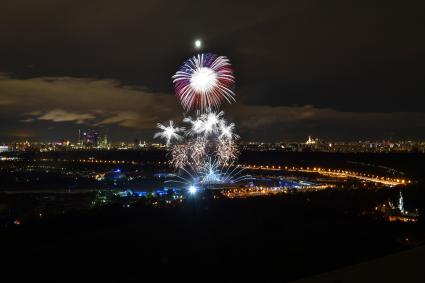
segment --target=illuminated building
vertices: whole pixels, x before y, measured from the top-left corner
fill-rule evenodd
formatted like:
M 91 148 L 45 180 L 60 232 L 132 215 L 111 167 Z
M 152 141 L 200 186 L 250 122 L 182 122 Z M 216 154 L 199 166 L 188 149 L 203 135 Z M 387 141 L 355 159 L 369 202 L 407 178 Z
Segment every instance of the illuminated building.
M 374 211 L 379 214 L 383 215 L 386 220 L 390 222 L 417 222 L 419 219 L 419 213 L 418 209 L 412 210 L 414 211 L 409 211 L 404 208 L 404 202 L 403 197 L 400 190 L 400 197 L 399 195 L 398 205 L 396 206 L 390 201 L 383 204 L 379 204 L 375 206 Z
M 109 142 L 108 143 L 108 138 L 106 134 L 104 134 L 98 145 L 99 148 L 104 149 L 109 149 L 111 146 Z
M 401 191 L 400 192 L 399 203 L 398 208 L 403 215 L 405 212 L 404 208 L 403 197 Z
M 81 139 L 82 137 L 82 145 L 85 147 L 97 147 L 98 145 L 98 139 L 99 135 L 96 131 L 92 130 L 88 130 L 88 131 L 83 133 Z
M 304 143 L 307 145 L 312 145 L 317 143 L 317 140 L 312 139 L 311 136 L 309 136 L 307 141 Z

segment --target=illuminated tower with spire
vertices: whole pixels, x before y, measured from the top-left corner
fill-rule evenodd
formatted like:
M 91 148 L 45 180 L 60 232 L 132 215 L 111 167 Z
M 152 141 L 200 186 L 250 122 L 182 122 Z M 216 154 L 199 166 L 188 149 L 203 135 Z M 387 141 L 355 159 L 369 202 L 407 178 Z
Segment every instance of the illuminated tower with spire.
M 400 190 L 400 194 L 398 207 L 401 213 L 404 214 L 405 212 L 404 208 L 404 204 L 403 197 L 401 192 Z

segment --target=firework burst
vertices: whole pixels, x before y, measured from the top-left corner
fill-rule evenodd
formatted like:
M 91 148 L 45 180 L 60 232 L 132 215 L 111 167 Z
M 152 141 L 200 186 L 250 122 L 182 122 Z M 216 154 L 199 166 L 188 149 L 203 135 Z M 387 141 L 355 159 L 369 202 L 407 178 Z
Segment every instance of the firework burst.
M 228 165 L 234 162 L 237 158 L 239 153 L 236 144 L 231 140 L 219 140 L 218 143 L 216 153 L 218 163 L 224 166 Z
M 242 167 L 231 164 L 227 165 L 222 165 L 216 160 L 208 158 L 201 168 L 196 169 L 192 168 L 187 169 L 183 167 L 181 168 L 182 174 L 180 175 L 174 175 L 174 178 L 165 182 L 169 183 L 173 183 L 182 184 L 187 187 L 208 187 L 216 185 L 222 185 L 235 184 L 251 178 L 251 175 L 243 175 L 244 170 Z
M 186 135 L 189 136 L 195 136 L 203 131 L 202 130 L 204 124 L 203 120 L 199 118 L 197 119 L 192 119 L 191 117 L 187 117 L 185 118 L 184 118 L 183 122 L 190 123 L 191 125 L 191 126 L 187 132 Z
M 208 144 L 206 139 L 202 137 L 197 138 L 188 140 L 181 144 L 177 144 L 172 146 L 170 151 L 171 155 L 171 165 L 177 169 L 185 167 L 190 167 L 194 169 L 198 169 L 204 165 L 207 159 L 208 155 L 207 148 Z
M 238 139 L 239 137 L 238 135 L 234 133 L 235 125 L 234 123 L 231 123 L 227 125 L 225 120 L 221 120 L 219 124 L 219 127 L 220 135 L 217 137 L 221 140 L 229 140 Z
M 206 139 L 202 137 L 198 137 L 190 142 L 191 152 L 191 167 L 196 168 L 198 168 L 202 167 L 206 160 L 208 155 L 207 148 L 208 144 Z
M 185 111 L 194 110 L 198 110 L 202 112 L 208 109 L 217 109 L 223 100 L 225 100 L 230 103 L 235 100 L 234 98 L 235 94 L 232 90 L 235 80 L 230 62 L 226 57 L 209 53 L 205 54 L 198 54 L 185 62 L 172 78 L 175 86 L 176 94 Z
M 241 166 L 233 166 L 233 164 L 223 165 L 216 160 L 209 159 L 204 166 L 200 171 L 200 175 L 199 184 L 204 185 L 229 184 L 234 184 L 250 178 L 250 175 L 241 175 L 244 170 Z
M 171 157 L 172 157 L 170 162 L 173 167 L 177 168 L 181 168 L 185 166 L 189 163 L 189 157 L 188 148 L 186 144 L 177 144 L 172 147 L 171 152 Z
M 175 127 L 172 120 L 167 125 L 157 124 L 161 132 L 154 135 L 163 138 L 166 142 L 171 159 L 170 164 L 179 172 L 172 181 L 187 185 L 192 193 L 196 192 L 196 188 L 204 186 L 211 188 L 211 185 L 221 185 L 232 184 L 246 179 L 248 176 L 242 176 L 240 166 L 234 165 L 239 153 L 235 141 L 239 137 L 235 133 L 235 124 L 226 122 L 223 111 L 217 110 L 223 101 L 233 102 L 235 95 L 232 90 L 235 81 L 229 60 L 225 57 L 207 53 L 195 56 L 185 62 L 181 68 L 173 77 L 177 97 L 186 111 L 194 110 L 195 116 L 184 118 L 183 122 L 189 124 L 188 129 Z
M 208 112 L 202 115 L 201 116 L 200 120 L 202 121 L 202 126 L 200 129 L 200 133 L 203 133 L 206 138 L 210 135 L 217 134 L 219 130 L 219 126 L 222 121 L 222 117 L 225 113 L 222 111 L 218 113 L 216 113 L 212 111 L 208 111 Z
M 162 130 L 162 131 L 155 134 L 153 138 L 157 138 L 159 137 L 165 139 L 166 143 L 168 147 L 173 139 L 174 140 L 178 141 L 182 140 L 182 136 L 178 133 L 185 131 L 185 128 L 181 127 L 174 127 L 174 123 L 170 120 L 168 126 L 159 123 L 158 122 L 157 127 Z
M 188 166 L 197 170 L 205 164 L 208 158 L 213 156 L 220 165 L 227 165 L 232 163 L 237 159 L 238 153 L 237 147 L 234 141 L 238 136 L 234 133 L 235 125 L 232 123 L 229 124 L 223 119 L 224 111 L 218 112 L 209 111 L 199 116 L 196 120 L 189 117 L 182 120 L 192 125 L 184 132 L 185 141 L 182 136 L 175 136 L 176 132 L 186 128 L 175 128 L 170 120 L 170 126 L 167 127 L 160 125 L 163 130 L 159 135 L 167 140 L 171 156 L 171 163 L 176 169 Z M 181 142 L 170 146 L 171 139 Z

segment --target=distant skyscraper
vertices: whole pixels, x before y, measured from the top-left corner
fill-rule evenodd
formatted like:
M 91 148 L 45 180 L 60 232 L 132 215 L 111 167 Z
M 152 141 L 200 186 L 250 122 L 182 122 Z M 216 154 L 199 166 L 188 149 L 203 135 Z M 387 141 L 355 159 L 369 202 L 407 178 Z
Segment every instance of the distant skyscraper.
M 135 138 L 134 141 L 133 148 L 136 149 L 138 148 L 140 141 L 139 139 Z
M 400 192 L 399 203 L 398 207 L 401 213 L 404 213 L 405 212 L 404 208 L 404 204 L 403 197 L 401 191 Z
M 80 147 L 82 144 L 81 130 L 79 128 L 78 130 L 78 142 L 77 142 Z
M 108 139 L 108 137 L 105 133 L 100 140 L 99 145 L 98 143 L 98 147 L 103 148 L 101 149 L 106 149 L 110 148 L 110 145 Z
M 88 130 L 82 134 L 82 144 L 86 147 L 97 147 L 98 145 L 98 139 L 99 135 L 96 131 L 92 130 Z

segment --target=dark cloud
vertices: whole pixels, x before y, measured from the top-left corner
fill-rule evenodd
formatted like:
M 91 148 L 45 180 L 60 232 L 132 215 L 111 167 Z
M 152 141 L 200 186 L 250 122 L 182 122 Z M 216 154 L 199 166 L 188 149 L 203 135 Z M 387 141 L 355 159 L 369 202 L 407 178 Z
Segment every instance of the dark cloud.
M 265 1 L 175 1 L 155 0 L 147 1 L 125 0 L 121 1 L 43 0 L 15 0 L 2 2 L 0 33 L 2 40 L 0 47 L 0 88 L 1 131 L 3 136 L 32 127 L 26 134 L 39 138 L 57 138 L 61 136 L 72 136 L 78 127 L 94 126 L 115 133 L 116 139 L 131 139 L 137 136 L 150 139 L 155 122 L 182 118 L 182 111 L 172 95 L 171 76 L 182 62 L 194 53 L 193 40 L 198 37 L 204 40 L 205 50 L 227 55 L 232 61 L 237 77 L 238 104 L 227 108 L 227 115 L 234 118 L 247 139 L 266 139 L 301 138 L 309 134 L 348 139 L 364 136 L 379 138 L 391 137 L 422 138 L 423 129 L 419 121 L 423 118 L 425 85 L 425 25 L 423 19 L 424 1 L 339 1 L 335 0 Z
M 113 80 L 103 80 L 87 78 L 53 77 L 45 77 L 26 79 L 18 79 L 3 75 L 0 79 L 0 99 L 8 102 L 6 111 L 2 113 L 4 124 L 3 139 L 11 135 L 16 138 L 17 129 L 28 134 L 26 138 L 31 137 L 35 138 L 52 137 L 56 139 L 63 138 L 73 138 L 78 128 L 96 127 L 128 140 L 138 136 L 151 140 L 156 123 L 172 119 L 180 122 L 183 117 L 182 110 L 173 95 L 150 92 L 143 88 L 125 85 Z M 409 136 L 409 131 L 424 132 L 425 112 L 354 112 L 340 111 L 330 108 L 318 108 L 310 105 L 304 106 L 277 106 L 244 104 L 243 102 L 225 106 L 226 116 L 237 123 L 238 130 L 244 138 L 259 140 L 302 139 L 306 134 L 323 135 L 337 139 L 355 137 L 389 137 Z M 10 124 L 7 120 L 16 121 Z
M 87 121 L 92 120 L 96 117 L 93 114 L 83 113 L 70 112 L 65 110 L 59 109 L 55 109 L 47 111 L 43 114 L 36 117 L 36 119 L 57 122 L 75 122 L 78 124 L 82 124 Z M 25 120 L 31 122 L 31 118 L 30 117 L 29 119 Z

